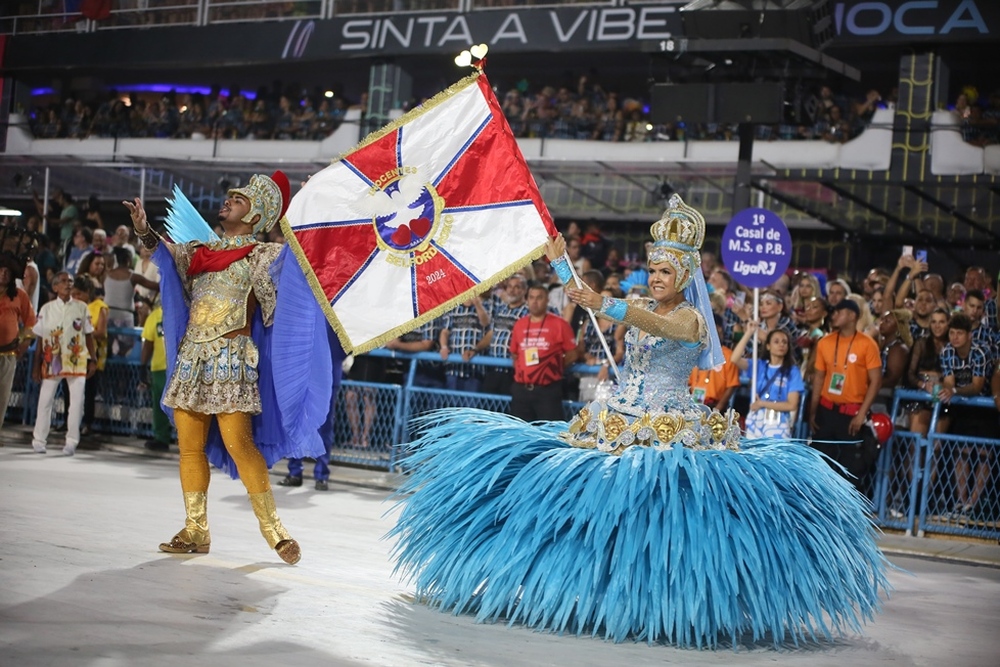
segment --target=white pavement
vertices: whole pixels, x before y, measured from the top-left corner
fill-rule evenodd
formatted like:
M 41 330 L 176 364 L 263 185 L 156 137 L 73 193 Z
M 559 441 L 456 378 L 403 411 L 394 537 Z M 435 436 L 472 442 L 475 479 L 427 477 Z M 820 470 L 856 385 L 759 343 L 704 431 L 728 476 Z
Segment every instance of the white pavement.
M 889 574 L 895 590 L 882 615 L 859 636 L 777 651 L 764 644 L 731 650 L 698 651 L 541 634 L 519 627 L 475 624 L 472 618 L 441 613 L 409 602 L 408 587 L 393 576 L 388 543 L 380 539 L 393 524 L 385 490 L 343 483 L 335 476 L 329 493 L 314 492 L 309 484 L 297 489 L 274 488 L 279 512 L 289 531 L 302 543 L 303 559 L 297 567 L 283 564 L 261 538 L 241 484 L 215 472 L 209 494 L 212 552 L 201 556 L 161 555 L 155 547 L 182 527 L 182 504 L 175 461 L 108 451 L 84 451 L 71 458 L 36 454 L 24 446 L 0 447 L 0 666 L 52 666 L 211 665 L 215 667 L 298 665 L 496 665 L 751 665 L 837 666 L 865 665 L 977 667 L 996 664 L 1000 649 L 1000 569 L 906 557 L 891 558 L 903 571 Z

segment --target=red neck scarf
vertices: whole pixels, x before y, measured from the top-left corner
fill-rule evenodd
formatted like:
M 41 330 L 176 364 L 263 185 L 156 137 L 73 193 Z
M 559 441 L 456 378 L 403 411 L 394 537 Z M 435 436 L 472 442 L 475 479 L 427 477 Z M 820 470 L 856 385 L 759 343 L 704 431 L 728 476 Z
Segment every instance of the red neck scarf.
M 247 257 L 255 248 L 257 244 L 250 244 L 242 247 L 226 250 L 212 250 L 205 246 L 198 246 L 194 253 L 187 271 L 187 276 L 194 276 L 202 273 L 219 271 L 223 270 L 235 262 Z

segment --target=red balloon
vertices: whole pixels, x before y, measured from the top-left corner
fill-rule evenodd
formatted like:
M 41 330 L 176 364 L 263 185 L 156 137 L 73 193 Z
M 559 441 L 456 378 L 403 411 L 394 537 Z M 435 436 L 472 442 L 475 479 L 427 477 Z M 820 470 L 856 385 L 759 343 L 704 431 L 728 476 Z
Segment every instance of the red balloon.
M 884 445 L 892 435 L 893 431 L 893 425 L 889 416 L 884 413 L 873 413 L 870 420 L 876 436 L 880 444 Z

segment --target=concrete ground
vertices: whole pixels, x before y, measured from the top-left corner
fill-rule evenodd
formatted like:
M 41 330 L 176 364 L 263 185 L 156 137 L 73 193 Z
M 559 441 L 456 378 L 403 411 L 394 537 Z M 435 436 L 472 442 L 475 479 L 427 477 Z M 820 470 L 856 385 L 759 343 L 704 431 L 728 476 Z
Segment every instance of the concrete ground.
M 894 590 L 881 615 L 860 634 L 801 647 L 741 646 L 736 650 L 699 651 L 641 644 L 610 644 L 598 639 L 554 636 L 503 625 L 477 625 L 471 617 L 447 615 L 410 602 L 410 588 L 393 575 L 388 543 L 380 539 L 392 525 L 391 503 L 385 502 L 394 480 L 388 473 L 336 467 L 328 493 L 314 491 L 309 481 L 299 489 L 275 488 L 278 509 L 286 526 L 302 545 L 303 559 L 296 567 L 283 564 L 261 538 L 241 484 L 215 473 L 208 498 L 213 542 L 210 555 L 160 554 L 155 547 L 179 529 L 184 517 L 174 454 L 152 455 L 132 440 L 107 438 L 72 457 L 63 457 L 54 445 L 46 456 L 35 454 L 17 428 L 5 428 L 0 456 L 0 496 L 4 515 L 0 535 L 0 666 L 102 666 L 211 664 L 215 667 L 263 665 L 609 665 L 879 665 L 976 666 L 997 664 L 1000 647 L 1000 545 L 886 535 L 881 546 L 899 569 L 889 574 Z

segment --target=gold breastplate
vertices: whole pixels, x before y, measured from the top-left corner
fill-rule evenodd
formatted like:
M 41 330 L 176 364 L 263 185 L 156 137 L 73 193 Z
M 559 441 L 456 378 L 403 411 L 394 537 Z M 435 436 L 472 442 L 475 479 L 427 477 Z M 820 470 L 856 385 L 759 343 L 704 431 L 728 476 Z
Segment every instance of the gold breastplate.
M 205 273 L 195 277 L 192 283 L 190 316 L 186 336 L 191 342 L 207 342 L 215 340 L 228 333 L 245 327 L 247 322 L 247 302 L 251 287 L 251 275 L 249 262 L 245 259 L 233 263 L 222 271 Z

